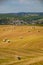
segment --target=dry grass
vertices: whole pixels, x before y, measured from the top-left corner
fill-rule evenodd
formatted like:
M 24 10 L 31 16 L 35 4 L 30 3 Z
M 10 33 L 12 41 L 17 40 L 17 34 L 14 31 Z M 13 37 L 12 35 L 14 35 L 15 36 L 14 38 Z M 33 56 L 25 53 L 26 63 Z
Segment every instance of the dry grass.
M 43 27 L 39 26 L 35 26 L 35 29 L 34 26 L 17 26 L 5 25 L 1 26 L 0 24 L 0 65 L 34 65 L 39 62 L 41 61 L 43 61 Z M 10 40 L 10 42 L 6 42 L 2 41 L 5 39 Z M 18 60 L 17 56 L 18 57 L 22 58 L 20 59 L 22 60 Z M 37 65 L 39 65 L 38 63 Z M 42 65 L 42 64 L 41 63 L 41 65 Z M 43 62 L 42 62 L 42 63 L 43 63 Z

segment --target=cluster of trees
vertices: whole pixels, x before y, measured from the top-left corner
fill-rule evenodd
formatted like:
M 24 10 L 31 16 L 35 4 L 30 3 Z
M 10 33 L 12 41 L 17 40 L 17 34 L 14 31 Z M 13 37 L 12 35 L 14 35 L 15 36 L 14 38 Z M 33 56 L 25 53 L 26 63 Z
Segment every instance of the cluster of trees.
M 21 13 L 23 14 L 0 14 L 0 25 L 3 24 L 3 25 L 8 24 L 20 25 L 23 24 L 21 25 L 25 24 L 27 25 L 30 24 L 43 24 L 43 15 L 37 14 L 27 14 L 29 13 L 25 14 Z

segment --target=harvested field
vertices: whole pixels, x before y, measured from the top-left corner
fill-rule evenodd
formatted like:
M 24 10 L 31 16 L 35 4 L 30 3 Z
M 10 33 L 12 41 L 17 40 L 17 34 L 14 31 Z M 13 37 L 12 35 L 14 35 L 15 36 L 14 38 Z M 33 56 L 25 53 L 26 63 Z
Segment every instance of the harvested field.
M 43 26 L 35 26 L 35 29 L 34 26 L 16 26 L 12 25 L 14 26 L 10 25 L 0 25 L 0 65 L 43 65 Z M 18 60 L 18 58 L 19 58 L 19 59 Z

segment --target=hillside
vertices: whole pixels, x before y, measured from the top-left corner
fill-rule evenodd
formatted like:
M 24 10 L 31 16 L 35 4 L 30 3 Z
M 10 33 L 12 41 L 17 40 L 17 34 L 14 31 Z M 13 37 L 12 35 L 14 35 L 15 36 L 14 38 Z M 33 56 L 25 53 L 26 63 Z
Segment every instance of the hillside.
M 32 26 L 18 26 L 6 25 L 8 26 L 4 25 L 0 25 L 0 65 L 43 65 L 43 26 L 39 27 L 41 26 L 34 26 L 36 27 Z M 19 57 L 19 58 L 18 59 L 18 57 Z
M 23 25 L 26 24 L 24 25 L 33 24 L 39 24 L 43 25 L 43 12 L 41 13 L 29 13 L 22 12 L 18 13 L 10 13 L 4 14 L 0 14 L 0 24 L 4 24 L 2 25 L 9 24 L 19 25 Z

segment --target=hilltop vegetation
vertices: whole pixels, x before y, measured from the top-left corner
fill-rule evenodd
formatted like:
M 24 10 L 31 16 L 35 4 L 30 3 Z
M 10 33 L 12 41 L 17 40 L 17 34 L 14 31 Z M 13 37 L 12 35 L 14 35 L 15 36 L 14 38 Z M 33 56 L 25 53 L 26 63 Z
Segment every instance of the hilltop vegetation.
M 24 25 L 33 24 L 39 24 L 43 25 L 43 13 L 27 13 L 21 12 L 23 13 L 12 13 L 4 14 L 0 14 L 0 24 L 12 24 L 17 25 L 21 25 L 26 24 Z

